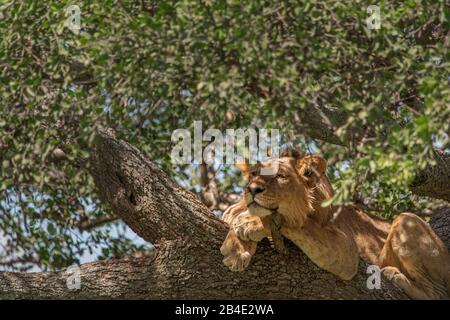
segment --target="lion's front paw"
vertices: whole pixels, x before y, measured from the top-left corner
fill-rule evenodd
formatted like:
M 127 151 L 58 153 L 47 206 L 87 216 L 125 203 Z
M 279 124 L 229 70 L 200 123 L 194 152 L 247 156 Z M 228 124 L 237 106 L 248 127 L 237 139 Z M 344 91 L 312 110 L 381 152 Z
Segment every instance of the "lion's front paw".
M 251 258 L 256 251 L 257 242 L 245 241 L 239 239 L 233 230 L 230 230 L 225 240 L 220 249 L 221 252 L 224 257 L 223 262 L 231 271 L 243 271 L 249 265 Z
M 397 275 L 401 274 L 399 270 L 395 267 L 388 266 L 383 268 L 382 267 L 381 271 L 386 278 L 391 281 L 394 281 Z
M 233 228 L 235 232 L 239 238 L 245 241 L 253 241 L 258 242 L 268 235 L 259 217 L 253 216 L 247 213 L 242 213 L 237 217 L 233 223 Z
M 252 255 L 248 252 L 236 252 L 232 254 L 228 256 L 227 256 L 223 259 L 223 263 L 232 271 L 237 272 L 243 271 L 246 269 L 250 262 Z
M 422 290 L 424 289 L 418 289 L 418 287 L 413 285 L 409 279 L 395 267 L 387 266 L 381 270 L 384 276 L 394 283 L 403 290 L 404 290 L 407 295 L 414 299 L 439 299 L 439 296 L 432 295 L 434 293 L 428 294 L 430 293 Z

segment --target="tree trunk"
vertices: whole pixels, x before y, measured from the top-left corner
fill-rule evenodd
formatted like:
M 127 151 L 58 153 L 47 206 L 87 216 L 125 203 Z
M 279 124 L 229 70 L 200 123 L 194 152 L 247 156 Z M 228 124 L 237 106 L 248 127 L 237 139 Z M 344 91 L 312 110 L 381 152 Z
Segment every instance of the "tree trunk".
M 137 149 L 118 139 L 110 131 L 101 131 L 92 154 L 89 168 L 100 193 L 110 204 L 114 212 L 139 235 L 157 246 L 152 256 L 105 261 L 86 264 L 80 267 L 80 288 L 71 290 L 66 284 L 74 275 L 67 270 L 51 273 L 47 272 L 31 273 L 0 272 L 0 298 L 28 299 L 47 298 L 75 299 L 118 298 L 143 299 L 356 299 L 407 299 L 404 293 L 388 280 L 382 277 L 381 289 L 368 289 L 366 284 L 368 279 L 367 264 L 361 261 L 358 274 L 350 281 L 344 281 L 317 267 L 298 249 L 288 242 L 288 255 L 279 255 L 266 240 L 261 243 L 247 270 L 240 273 L 233 273 L 224 266 L 219 248 L 227 233 L 227 225 L 212 214 L 195 195 L 179 186 L 166 176 L 164 172 L 142 155 Z M 444 213 L 439 219 L 435 218 L 439 233 L 448 232 L 449 216 Z

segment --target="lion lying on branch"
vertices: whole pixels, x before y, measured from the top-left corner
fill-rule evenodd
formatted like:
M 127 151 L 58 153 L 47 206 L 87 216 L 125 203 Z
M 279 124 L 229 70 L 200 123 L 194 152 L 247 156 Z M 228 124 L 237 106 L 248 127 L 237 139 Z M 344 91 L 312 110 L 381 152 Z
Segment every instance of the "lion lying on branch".
M 448 251 L 444 244 L 425 221 L 411 213 L 402 213 L 391 222 L 365 213 L 355 206 L 321 206 L 323 201 L 333 196 L 333 191 L 326 174 L 326 161 L 318 156 L 302 156 L 296 150 L 286 150 L 280 158 L 261 163 L 252 168 L 242 163 L 240 168 L 248 182 L 241 201 L 227 209 L 224 214 L 224 219 L 230 226 L 230 230 L 221 248 L 221 252 L 225 256 L 223 263 L 233 271 L 242 271 L 247 267 L 259 241 L 272 235 L 272 214 L 277 213 L 280 218 L 280 231 L 282 235 L 293 242 L 318 266 L 345 280 L 350 280 L 356 274 L 360 256 L 368 262 L 379 266 L 386 277 L 403 289 L 413 299 L 448 299 L 450 295 L 450 259 Z M 279 166 L 275 174 L 261 174 L 261 171 L 275 166 Z

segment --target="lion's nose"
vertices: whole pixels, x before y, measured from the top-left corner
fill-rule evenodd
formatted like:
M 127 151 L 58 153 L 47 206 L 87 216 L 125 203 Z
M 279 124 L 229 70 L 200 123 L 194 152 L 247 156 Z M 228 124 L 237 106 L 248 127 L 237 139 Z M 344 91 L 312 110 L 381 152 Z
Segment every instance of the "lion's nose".
M 252 197 L 255 197 L 255 195 L 264 191 L 266 189 L 260 186 L 250 185 L 248 188 L 249 191 L 252 195 Z

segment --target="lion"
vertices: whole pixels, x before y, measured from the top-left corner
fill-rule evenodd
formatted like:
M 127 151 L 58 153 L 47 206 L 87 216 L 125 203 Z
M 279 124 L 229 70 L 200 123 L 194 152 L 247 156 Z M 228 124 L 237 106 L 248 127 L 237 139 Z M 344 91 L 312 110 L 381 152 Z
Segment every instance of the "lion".
M 316 155 L 302 155 L 298 150 L 287 150 L 278 158 L 269 160 L 251 167 L 245 164 L 238 164 L 247 182 L 241 200 L 227 209 L 222 217 L 230 226 L 229 232 L 220 250 L 224 257 L 223 262 L 231 271 L 243 271 L 249 264 L 256 251 L 257 242 L 271 237 L 271 215 L 276 211 L 281 218 L 281 234 L 295 244 L 319 267 L 345 280 L 351 280 L 357 272 L 360 258 L 379 267 L 385 276 L 399 286 L 412 299 L 450 299 L 450 257 L 446 246 L 427 223 L 415 214 L 406 212 L 398 215 L 392 222 L 366 213 L 355 205 L 323 206 L 323 202 L 333 196 L 333 189 L 326 175 L 327 161 Z M 278 168 L 272 172 L 267 173 L 268 168 Z

